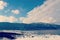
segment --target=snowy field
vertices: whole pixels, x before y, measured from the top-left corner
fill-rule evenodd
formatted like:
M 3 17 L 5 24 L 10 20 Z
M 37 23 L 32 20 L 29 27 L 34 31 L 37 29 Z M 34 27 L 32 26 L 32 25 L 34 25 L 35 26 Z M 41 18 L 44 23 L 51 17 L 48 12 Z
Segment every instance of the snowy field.
M 58 35 L 42 35 L 40 36 L 36 36 L 32 38 L 31 36 L 31 38 L 29 37 L 23 38 L 19 38 L 19 37 L 15 40 L 60 40 L 60 36 Z
M 60 30 L 46 30 L 34 31 L 22 31 L 14 30 L 16 31 L 8 30 L 9 31 L 5 30 L 1 30 L 4 32 L 9 32 L 18 33 L 23 34 L 21 33 L 25 34 L 21 36 L 16 36 L 15 35 L 16 39 L 12 39 L 4 38 L 3 39 L 1 38 L 0 40 L 60 40 L 60 34 L 59 36 L 60 32 L 59 33 Z M 0 30 L 0 32 L 1 32 L 1 31 Z

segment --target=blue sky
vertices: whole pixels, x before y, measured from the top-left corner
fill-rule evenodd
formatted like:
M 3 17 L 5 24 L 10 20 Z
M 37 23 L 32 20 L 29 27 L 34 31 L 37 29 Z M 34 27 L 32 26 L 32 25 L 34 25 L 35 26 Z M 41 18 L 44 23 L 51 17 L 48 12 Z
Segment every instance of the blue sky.
M 27 13 L 28 12 L 34 8 L 35 7 L 42 5 L 45 0 L 37 0 L 39 1 L 35 0 L 4 0 L 2 1 L 7 3 L 7 7 L 6 7 L 2 10 L 0 10 L 0 15 L 9 16 L 15 16 L 16 18 L 20 17 L 24 17 L 22 16 L 26 17 Z M 20 11 L 18 15 L 17 13 L 17 15 L 12 13 L 11 10 L 19 10 Z M 6 13 L 4 12 L 7 11 Z
M 60 6 L 59 5 L 60 1 L 58 0 L 0 0 L 0 22 L 10 22 L 15 23 L 13 22 L 22 23 L 32 23 L 39 22 L 52 23 L 56 23 L 60 24 L 60 20 L 59 22 L 60 18 L 59 20 L 60 14 Z M 56 16 L 57 15 L 59 16 Z
M 11 9 L 9 10 L 17 9 L 21 12 L 18 16 L 17 14 L 16 17 L 21 16 L 26 16 L 27 12 L 28 12 L 33 9 L 33 8 L 38 6 L 42 4 L 44 4 L 42 3 L 46 0 L 37 0 L 39 1 L 35 0 L 3 0 L 9 4 L 6 6 L 9 6 L 5 9 L 7 10 Z M 4 9 L 4 11 L 5 11 L 5 10 Z M 10 14 L 11 14 L 11 13 L 10 12 Z M 5 14 L 4 13 L 4 15 L 5 15 Z M 13 15 L 14 15 L 14 14 L 13 13 Z

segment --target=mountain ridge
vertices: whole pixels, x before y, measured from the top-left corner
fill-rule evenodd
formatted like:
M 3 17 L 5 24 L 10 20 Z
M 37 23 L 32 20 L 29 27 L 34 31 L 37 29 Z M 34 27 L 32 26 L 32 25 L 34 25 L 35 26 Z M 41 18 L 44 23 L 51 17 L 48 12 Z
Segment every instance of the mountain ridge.
M 21 23 L 14 23 L 4 22 L 0 22 L 0 30 L 55 30 L 60 29 L 60 25 L 53 24 L 45 23 L 33 23 L 29 24 Z

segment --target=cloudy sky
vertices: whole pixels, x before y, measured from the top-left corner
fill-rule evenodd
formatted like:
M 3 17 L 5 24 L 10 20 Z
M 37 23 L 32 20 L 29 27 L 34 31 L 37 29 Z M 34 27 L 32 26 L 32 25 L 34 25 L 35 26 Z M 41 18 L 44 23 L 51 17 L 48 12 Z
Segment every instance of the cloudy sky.
M 60 24 L 60 7 L 59 3 L 60 5 L 60 0 L 0 0 L 0 22 L 5 22 L 18 23 L 31 23 L 40 22 L 49 23 L 53 23 Z

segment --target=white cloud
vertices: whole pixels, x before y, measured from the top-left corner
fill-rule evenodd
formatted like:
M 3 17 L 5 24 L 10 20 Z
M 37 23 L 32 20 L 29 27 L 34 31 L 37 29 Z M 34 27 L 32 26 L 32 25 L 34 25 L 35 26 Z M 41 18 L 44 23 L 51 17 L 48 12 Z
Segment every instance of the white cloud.
M 0 10 L 5 9 L 3 8 L 7 7 L 7 3 L 1 0 L 0 3 Z
M 4 22 L 8 19 L 6 18 L 8 17 L 0 15 L 0 22 Z
M 17 14 L 19 14 L 19 10 L 12 10 L 12 13 Z
M 44 17 L 46 18 L 42 18 L 42 19 L 37 22 L 40 22 L 51 23 L 56 22 L 56 20 L 52 17 Z
M 17 18 L 16 18 L 12 16 L 7 17 L 7 16 L 0 15 L 0 22 L 11 22 L 12 23 L 17 21 Z
M 17 20 L 18 19 L 12 16 L 11 16 L 9 17 L 8 18 L 8 22 L 16 22 Z
M 57 10 L 59 11 L 60 7 L 59 4 L 60 4 L 60 0 L 48 0 L 43 5 L 36 7 L 32 10 L 30 12 L 27 13 L 27 17 L 20 17 L 19 19 L 20 19 L 20 21 L 22 21 L 23 23 L 33 23 L 33 22 L 47 22 L 47 23 L 53 23 L 56 22 L 57 20 L 53 17 L 55 12 L 57 14 L 58 13 Z M 53 16 L 50 15 L 53 15 Z M 57 8 L 59 8 L 57 9 Z M 60 13 L 60 12 L 59 12 Z M 56 17 L 56 16 L 55 16 Z

